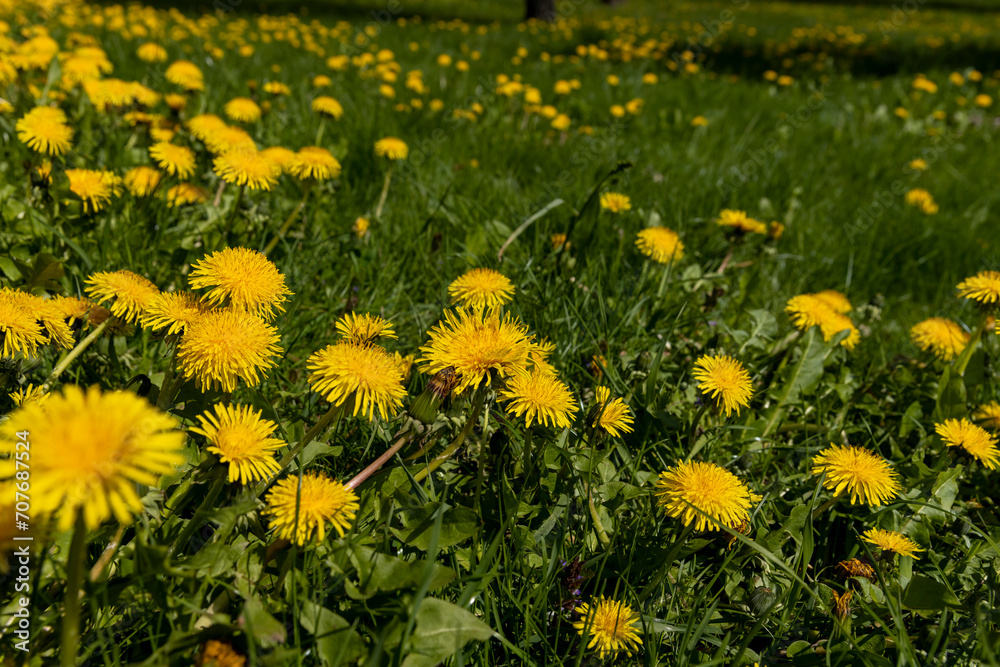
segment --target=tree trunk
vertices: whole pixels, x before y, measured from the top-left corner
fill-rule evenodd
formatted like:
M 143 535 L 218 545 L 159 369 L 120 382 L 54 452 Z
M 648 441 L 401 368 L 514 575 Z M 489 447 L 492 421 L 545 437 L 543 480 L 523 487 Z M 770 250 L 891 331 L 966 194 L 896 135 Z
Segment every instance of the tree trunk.
M 525 20 L 536 19 L 550 22 L 556 20 L 555 0 L 526 0 Z

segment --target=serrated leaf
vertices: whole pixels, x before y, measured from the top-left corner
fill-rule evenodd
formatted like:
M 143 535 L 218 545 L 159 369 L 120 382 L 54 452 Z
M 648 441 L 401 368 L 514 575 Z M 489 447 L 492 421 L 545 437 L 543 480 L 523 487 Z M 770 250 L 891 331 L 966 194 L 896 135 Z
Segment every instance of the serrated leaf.
M 263 605 L 259 600 L 251 599 L 244 606 L 238 620 L 238 625 L 250 633 L 265 647 L 277 646 L 284 643 L 287 633 L 284 625 L 264 609 Z

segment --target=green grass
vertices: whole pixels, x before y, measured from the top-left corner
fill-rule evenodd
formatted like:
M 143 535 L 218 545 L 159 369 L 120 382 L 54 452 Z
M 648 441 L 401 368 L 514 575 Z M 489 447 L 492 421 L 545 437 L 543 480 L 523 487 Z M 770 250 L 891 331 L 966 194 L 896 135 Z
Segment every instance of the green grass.
M 639 615 L 643 648 L 615 665 L 998 665 L 996 473 L 941 442 L 934 425 L 998 398 L 997 336 L 988 331 L 972 356 L 947 363 L 915 348 L 908 330 L 928 316 L 952 317 L 972 332 L 985 316 L 954 287 L 983 269 L 1000 270 L 1000 226 L 996 225 L 998 19 L 993 14 L 922 7 L 882 36 L 891 7 L 789 3 L 628 3 L 613 10 L 586 3 L 566 26 L 518 26 L 519 3 L 410 2 L 373 36 L 378 49 L 391 50 L 401 72 L 391 101 L 355 66 L 333 73 L 325 59 L 351 48 L 320 31 L 348 19 L 352 38 L 381 6 L 344 0 L 265 22 L 249 2 L 228 15 L 183 8 L 204 33 L 158 37 L 173 59 L 190 58 L 204 70 L 206 93 L 191 96 L 182 118 L 216 112 L 233 96 L 257 95 L 264 81 L 282 81 L 293 90 L 247 130 L 261 147 L 323 145 L 343 164 L 340 178 L 315 184 L 303 212 L 269 255 L 293 293 L 276 322 L 283 352 L 258 385 L 242 381 L 231 396 L 186 383 L 171 397 L 174 340 L 143 327 L 93 341 L 54 383 L 132 390 L 159 402 L 187 430 L 216 402 L 252 405 L 276 423 L 276 438 L 306 445 L 287 472 L 321 471 L 346 482 L 391 445 L 404 421 L 345 416 L 302 441 L 330 406 L 310 388 L 308 358 L 337 339 L 334 323 L 347 312 L 382 314 L 398 336 L 381 342 L 389 352 L 418 355 L 449 303 L 448 284 L 471 267 L 496 268 L 517 288 L 507 311 L 555 347 L 549 359 L 578 402 L 572 428 L 526 425 L 506 410 L 501 383 L 447 400 L 424 444 L 411 443 L 359 488 L 360 507 L 347 535 L 265 556 L 274 539 L 263 506 L 238 485 L 212 486 L 225 469 L 193 433 L 186 442 L 187 464 L 147 492 L 143 514 L 123 529 L 104 575 L 83 588 L 80 654 L 92 665 L 189 665 L 209 638 L 230 640 L 252 665 L 598 665 L 566 609 L 603 594 L 628 603 Z M 107 169 L 119 174 L 149 161 L 150 136 L 114 113 L 99 113 L 78 88 L 59 102 L 74 129 L 74 149 L 55 161 L 51 188 L 29 174 L 41 159 L 17 139 L 14 122 L 38 102 L 26 85 L 58 92 L 60 67 L 21 76 L 0 92 L 15 110 L 0 116 L 1 286 L 42 294 L 82 295 L 92 273 L 129 269 L 166 291 L 187 290 L 193 264 L 225 245 L 264 249 L 302 198 L 302 184 L 287 175 L 268 193 L 221 186 L 208 151 L 181 128 L 174 141 L 195 148 L 199 166 L 189 180 L 209 191 L 208 203 L 180 208 L 123 194 L 98 213 L 83 213 L 63 171 L 68 168 Z M 659 507 L 652 492 L 658 474 L 688 458 L 723 465 L 761 495 L 744 536 L 728 531 L 688 533 Z M 65 622 L 71 531 L 52 531 L 33 566 L 31 653 L 27 658 L 2 644 L 16 664 L 55 665 Z M 880 509 L 838 501 L 812 472 L 814 455 L 834 442 L 865 446 L 891 461 L 902 486 L 900 498 Z M 113 76 L 172 93 L 163 65 L 145 65 L 133 55 L 143 39 L 56 13 L 43 21 L 64 50 L 72 32 L 93 34 L 114 64 Z M 783 309 L 791 296 L 830 289 L 847 294 L 862 339 L 852 350 L 793 327 Z M 691 371 L 698 357 L 724 353 L 740 359 L 754 383 L 750 404 L 728 418 L 707 410 Z M 859 535 L 872 526 L 902 531 L 925 549 L 920 559 L 876 560 L 876 582 L 844 579 L 836 563 L 875 555 Z M 64 353 L 48 346 L 32 359 L 4 357 L 2 411 L 16 385 L 44 383 Z M 518 76 L 573 121 L 567 133 L 493 89 L 497 75 Z M 635 430 L 616 439 L 590 428 L 595 388 L 601 384 L 630 407 Z M 684 241 L 685 257 L 667 268 L 649 261 L 635 247 L 636 234 L 648 226 L 669 226 Z M 727 207 L 786 225 L 780 239 L 725 233 L 713 221 Z M 315 75 L 328 74 L 345 116 L 324 122 L 310 107 Z M 376 216 L 390 164 L 371 149 L 385 135 L 405 139 L 411 154 L 394 166 L 382 215 Z M 112 519 L 86 535 L 85 571 L 94 566 L 119 528 Z M 931 216 L 905 204 L 903 191 L 919 187 L 931 192 L 939 210 Z M 606 190 L 628 194 L 633 208 L 616 216 L 597 205 Z M 855 590 L 847 625 L 834 621 L 832 591 Z M 288 29 L 313 34 L 323 54 L 288 44 Z M 698 34 L 727 11 L 732 23 L 698 49 Z M 414 372 L 401 407 L 410 407 L 430 378 Z M 660 42 L 647 56 L 623 58 L 621 43 Z M 609 108 L 641 97 L 642 111 L 616 120 Z M 426 95 L 403 86 L 409 70 L 422 70 Z M 468 73 L 435 64 L 440 53 L 470 63 Z M 914 92 L 918 71 L 937 83 L 937 93 Z M 430 475 L 425 469 L 451 442 L 456 451 Z M 571 57 L 589 45 L 607 50 L 608 59 Z M 4 616 L 18 608 L 12 585 L 4 587 Z M 359 215 L 372 220 L 364 239 L 351 230 Z M 558 97 L 554 84 L 573 79 L 580 89 Z M 764 79 L 768 70 L 793 78 L 787 87 Z M 688 49 L 698 71 L 675 71 Z M 565 250 L 552 249 L 556 233 L 570 234 Z M 992 107 L 976 107 L 976 94 L 992 95 Z M 241 41 L 255 45 L 252 56 L 237 55 Z

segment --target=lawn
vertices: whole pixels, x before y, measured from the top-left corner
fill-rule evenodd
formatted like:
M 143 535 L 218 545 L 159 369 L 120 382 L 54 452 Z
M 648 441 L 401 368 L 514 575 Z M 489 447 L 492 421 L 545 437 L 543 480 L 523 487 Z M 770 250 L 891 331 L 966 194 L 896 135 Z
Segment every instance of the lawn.
M 560 22 L 522 24 L 519 3 L 446 1 L 122 5 L 0 0 L 0 369 L 2 653 L 14 665 L 737 665 L 999 665 L 997 466 L 1000 225 L 996 224 L 1000 69 L 1000 17 L 984 2 L 866 5 L 736 2 L 565 3 Z

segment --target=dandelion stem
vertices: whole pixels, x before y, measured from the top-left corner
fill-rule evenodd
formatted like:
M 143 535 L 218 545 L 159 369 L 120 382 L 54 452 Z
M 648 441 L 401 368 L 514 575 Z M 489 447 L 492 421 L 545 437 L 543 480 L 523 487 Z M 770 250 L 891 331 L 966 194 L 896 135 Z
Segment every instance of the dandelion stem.
M 827 511 L 843 496 L 846 490 L 840 493 L 835 495 L 818 508 L 813 512 L 813 519 L 817 518 L 823 514 Z
M 391 167 L 386 174 L 385 181 L 374 216 L 376 219 L 380 219 L 383 208 L 387 198 L 390 185 L 393 173 L 393 169 Z
M 356 488 L 377 471 L 401 449 L 405 445 L 414 437 L 412 431 L 403 435 L 387 450 L 347 483 L 346 487 L 352 489 Z
M 689 454 L 686 460 L 690 460 L 691 456 L 695 453 L 694 449 L 697 427 L 701 419 L 708 408 L 708 402 L 702 404 L 692 421 L 688 436 L 688 444 Z
M 87 337 L 82 340 L 63 358 L 52 372 L 48 379 L 41 389 L 44 392 L 48 391 L 50 387 L 74 360 L 88 347 L 98 338 L 107 326 L 110 319 L 109 317 L 92 331 Z
M 118 548 L 124 535 L 126 528 L 125 524 L 119 524 L 118 529 L 92 569 L 89 576 L 91 582 L 96 582 L 101 575 L 105 567 L 107 567 Z
M 285 221 L 275 236 L 263 250 L 263 254 L 267 255 L 274 249 L 278 242 L 282 239 L 296 219 L 301 211 L 305 206 L 314 181 L 311 179 L 305 182 L 303 197 Z
M 480 450 L 478 460 L 478 468 L 477 481 L 474 499 L 474 509 L 478 514 L 480 511 L 480 501 L 486 474 L 485 468 L 486 466 L 486 455 L 488 447 L 488 427 L 489 410 L 487 409 L 483 418 L 482 436 L 480 440 Z
M 532 446 L 532 432 L 531 428 L 527 428 L 524 435 L 523 442 L 523 456 L 522 473 L 526 479 L 528 476 L 531 462 Z
M 988 318 L 984 315 L 965 348 L 962 352 L 960 357 L 956 363 L 956 371 L 959 376 L 963 378 L 967 367 L 973 355 L 974 351 L 980 340 L 985 329 Z
M 233 225 L 237 216 L 242 199 L 245 187 L 245 185 L 240 185 L 231 211 L 226 224 L 226 242 L 228 245 L 233 229 Z
M 170 554 L 173 555 L 181 551 L 195 531 L 202 525 L 204 519 L 209 513 L 216 501 L 226 480 L 226 469 L 220 466 L 216 469 L 211 487 L 191 519 L 187 523 L 170 550 Z
M 604 549 L 608 549 L 611 543 L 601 521 L 594 502 L 591 488 L 588 483 L 588 507 L 598 539 Z
M 62 630 L 60 648 L 60 662 L 63 667 L 71 667 L 75 666 L 79 647 L 80 629 L 80 591 L 83 579 L 84 559 L 86 551 L 87 530 L 83 517 L 82 511 L 78 510 L 67 563 L 67 575 L 65 609 L 62 621 Z

